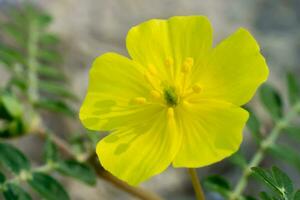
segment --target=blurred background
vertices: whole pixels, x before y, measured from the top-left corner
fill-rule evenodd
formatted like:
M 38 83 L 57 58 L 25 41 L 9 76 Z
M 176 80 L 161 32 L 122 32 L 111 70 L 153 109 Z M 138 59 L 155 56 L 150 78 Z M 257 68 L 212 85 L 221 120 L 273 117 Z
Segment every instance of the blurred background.
M 58 35 L 60 39 L 59 50 L 63 59 L 60 70 L 66 75 L 70 90 L 79 97 L 79 101 L 75 104 L 75 108 L 79 108 L 80 102 L 84 97 L 88 82 L 88 73 L 90 65 L 94 58 L 106 52 L 112 51 L 127 55 L 125 40 L 127 32 L 131 27 L 139 23 L 152 18 L 166 18 L 176 15 L 207 15 L 214 28 L 214 40 L 215 44 L 233 32 L 239 27 L 245 27 L 253 34 L 261 46 L 262 52 L 265 56 L 271 72 L 269 81 L 281 91 L 285 91 L 283 73 L 287 71 L 300 75 L 300 0 L 172 0 L 86 0 L 82 1 L 76 0 L 37 0 L 31 2 L 46 12 L 54 19 L 48 30 Z M 194 193 L 185 169 L 175 169 L 171 168 L 147 182 L 141 186 L 156 192 L 168 200 L 194 200 Z M 105 181 L 99 180 L 96 187 L 90 187 L 66 178 L 62 180 L 70 194 L 72 200 L 119 200 L 134 199 L 133 197 L 117 189 Z M 226 160 L 215 165 L 198 170 L 201 178 L 211 174 L 220 174 L 227 177 L 233 184 L 242 172 L 237 168 L 232 167 L 231 161 Z M 66 130 L 76 130 L 80 132 L 82 128 L 79 122 L 61 119 L 55 115 L 44 111 L 43 115 L 48 125 L 61 134 L 62 137 L 70 137 L 65 134 Z M 14 142 L 27 153 L 34 162 L 39 162 L 41 152 L 37 151 L 40 142 L 32 138 L 28 137 Z M 20 7 L 24 1 L 18 0 L 0 0 L 0 19 L 5 18 L 12 7 Z M 245 139 L 241 150 L 248 158 L 256 148 L 249 133 L 245 130 Z M 261 118 L 267 131 L 271 120 L 262 112 L 256 96 L 250 104 Z M 294 169 L 281 162 L 275 161 L 296 180 L 300 180 L 299 173 Z M 8 79 L 8 73 L 0 67 L 0 85 Z M 219 199 L 218 194 L 208 193 L 208 199 Z M 251 193 L 257 189 L 253 183 L 246 190 Z M 263 165 L 268 166 L 271 158 L 264 160 Z

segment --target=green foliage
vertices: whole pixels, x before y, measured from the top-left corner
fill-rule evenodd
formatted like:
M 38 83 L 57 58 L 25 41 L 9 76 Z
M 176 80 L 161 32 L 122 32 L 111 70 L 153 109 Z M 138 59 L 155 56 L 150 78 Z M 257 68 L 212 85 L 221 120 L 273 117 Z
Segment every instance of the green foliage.
M 243 156 L 241 152 L 238 151 L 238 152 L 232 155 L 229 159 L 233 164 L 241 168 L 241 169 L 245 169 L 247 166 L 247 161 L 244 156 Z
M 57 147 L 53 142 L 50 136 L 48 136 L 46 141 L 44 147 L 43 157 L 45 162 L 48 163 L 53 163 L 59 160 L 60 158 L 59 153 Z
M 16 179 L 6 180 L 4 174 L 0 173 L 0 190 L 2 187 L 3 194 L 6 199 L 22 199 L 26 200 L 31 198 L 19 185 L 20 181 L 25 181 L 44 198 L 48 200 L 61 199 L 69 199 L 69 197 L 62 185 L 49 175 L 42 172 L 46 172 L 57 171 L 64 175 L 75 178 L 89 185 L 94 185 L 96 182 L 96 176 L 91 167 L 83 163 L 81 163 L 75 160 L 63 160 L 59 154 L 57 147 L 49 137 L 45 142 L 44 159 L 46 163 L 44 166 L 36 168 L 32 168 L 28 160 L 24 154 L 13 146 L 5 143 L 0 143 L 0 164 L 8 169 L 12 172 L 17 175 Z
M 3 193 L 5 200 L 30 200 L 32 199 L 29 194 L 20 187 L 14 184 L 7 184 L 5 189 Z
M 39 85 L 39 90 L 47 92 L 53 95 L 56 95 L 62 97 L 76 100 L 76 96 L 68 90 L 66 88 L 62 87 L 61 88 L 61 83 L 55 83 L 47 81 L 41 81 Z
M 32 179 L 28 180 L 29 185 L 43 197 L 44 199 L 49 200 L 66 200 L 70 199 L 69 196 L 62 185 L 55 180 L 55 179 L 48 175 L 43 173 L 37 173 L 37 172 L 32 174 Z
M 257 176 L 264 182 L 267 187 L 273 191 L 273 194 L 269 194 L 265 192 L 260 193 L 260 198 L 263 200 L 271 199 L 292 200 L 297 200 L 299 193 L 294 191 L 294 187 L 292 182 L 288 175 L 283 172 L 283 171 L 276 167 L 272 167 L 272 169 L 268 170 L 262 168 L 256 167 L 252 168 L 252 169 Z
M 294 74 L 290 73 L 287 73 L 287 79 L 288 93 L 289 101 L 291 105 L 293 105 L 299 101 L 300 99 L 300 87 Z
M 13 137 L 18 136 L 23 134 L 26 127 L 24 123 L 22 118 L 23 116 L 23 107 L 21 103 L 14 95 L 6 91 L 2 91 L 1 93 L 0 91 L 0 122 L 2 122 L 2 124 L 0 124 L 0 137 Z
M 59 154 L 57 147 L 53 142 L 49 136 L 45 143 L 44 150 L 44 158 L 45 162 L 51 164 L 49 165 L 54 165 L 54 169 L 61 173 L 61 174 L 72 177 L 78 179 L 78 180 L 90 185 L 94 185 L 96 182 L 96 175 L 94 171 L 93 171 L 91 167 L 83 163 L 81 163 L 75 160 L 62 160 L 60 155 Z
M 22 152 L 12 146 L 12 145 L 4 143 L 0 143 L 0 163 L 8 169 L 17 174 L 18 174 L 23 170 L 24 170 L 28 171 L 30 168 L 30 164 L 28 160 Z
M 211 175 L 213 176 L 208 176 L 204 181 L 204 186 L 209 190 L 214 191 L 219 193 L 223 196 L 227 198 L 231 189 L 230 185 L 226 179 L 218 175 Z
M 292 147 L 285 145 L 281 145 L 277 144 L 272 146 L 268 149 L 269 153 L 274 156 L 274 158 L 278 159 L 282 159 L 282 160 L 286 161 L 300 171 L 300 157 L 299 152 L 292 148 Z
M 62 74 L 59 70 L 59 69 L 45 65 L 41 66 L 37 68 L 37 73 L 41 76 L 45 76 L 49 78 L 50 79 L 60 80 L 64 80 L 65 78 L 64 74 Z
M 12 117 L 16 118 L 21 117 L 22 113 L 23 113 L 23 109 L 21 104 L 17 98 L 11 94 L 9 93 L 3 93 L 0 98 L 1 98 L 0 101 L 4 108 L 7 113 Z
M 47 31 L 48 27 L 52 21 L 51 17 L 28 3 L 27 5 L 17 9 L 16 10 L 12 9 L 9 16 L 10 20 L 0 23 L 0 27 L 4 35 L 4 40 L 0 42 L 0 60 L 11 73 L 11 80 L 7 83 L 9 88 L 14 87 L 18 88 L 20 91 L 17 96 L 21 96 L 26 95 L 37 107 L 37 109 L 43 109 L 68 115 L 73 117 L 74 113 L 68 102 L 77 100 L 74 94 L 66 86 L 66 78 L 58 67 L 62 62 L 62 57 L 58 50 L 59 40 L 57 36 Z M 15 66 L 18 66 L 19 70 L 15 70 Z M 39 96 L 44 96 L 43 98 L 39 98 Z
M 92 169 L 87 165 L 76 161 L 77 160 L 65 160 L 67 161 L 60 162 L 57 169 L 58 169 L 58 171 L 65 175 L 73 177 L 77 179 L 90 185 L 94 185 L 96 182 L 96 175 Z
M 247 122 L 247 126 L 252 134 L 253 136 L 256 140 L 258 143 L 262 138 L 262 136 L 260 130 L 261 126 L 260 122 L 258 118 L 254 112 L 251 108 L 248 107 L 246 108 L 249 113 L 249 118 Z
M 71 104 L 77 100 L 76 96 L 71 92 L 67 85 L 66 77 L 59 68 L 62 63 L 62 57 L 58 49 L 60 41 L 56 35 L 48 32 L 48 26 L 52 23 L 52 18 L 36 7 L 29 4 L 25 4 L 17 8 L 10 8 L 5 21 L 0 21 L 0 31 L 1 35 L 0 48 L 0 67 L 4 66 L 9 73 L 9 79 L 3 88 L 0 88 L 0 138 L 3 139 L 0 143 L 0 191 L 5 200 L 31 200 L 30 192 L 26 191 L 29 185 L 42 199 L 49 200 L 66 200 L 70 199 L 68 194 L 63 186 L 52 176 L 52 172 L 59 172 L 59 174 L 74 178 L 89 185 L 94 185 L 96 182 L 96 176 L 94 171 L 88 164 L 76 161 L 77 156 L 73 156 L 71 147 L 70 146 L 71 158 L 65 158 L 65 155 L 59 153 L 61 149 L 57 145 L 51 130 L 47 129 L 42 122 L 40 110 L 44 110 L 58 113 L 64 116 L 72 117 L 76 116 Z M 33 167 L 30 163 L 29 159 L 18 149 L 6 141 L 6 139 L 19 136 L 24 136 L 30 133 L 38 133 L 42 131 L 46 139 L 43 150 L 43 162 L 41 166 Z M 88 146 L 94 145 L 87 135 Z
M 47 99 L 40 99 L 39 101 L 34 104 L 36 108 L 40 108 L 50 110 L 54 112 L 60 113 L 65 115 L 68 116 L 72 117 L 76 116 L 76 114 L 74 110 L 67 104 L 63 101 L 59 100 Z
M 289 144 L 284 143 L 284 139 L 279 145 L 278 141 L 284 132 L 295 141 L 293 142 L 300 142 L 300 128 L 296 121 L 299 120 L 300 108 L 300 101 L 299 94 L 300 88 L 299 81 L 293 74 L 289 73 L 287 76 L 287 83 L 286 87 L 288 92 L 289 102 L 287 102 L 287 110 L 283 109 L 284 102 L 283 101 L 284 97 L 279 91 L 269 84 L 264 84 L 260 90 L 260 100 L 263 106 L 270 116 L 273 122 L 273 127 L 268 126 L 264 126 L 259 117 L 252 111 L 254 110 L 247 106 L 246 107 L 250 115 L 247 126 L 253 137 L 256 142 L 257 148 L 249 162 L 240 151 L 231 156 L 229 159 L 234 166 L 240 167 L 243 171 L 241 176 L 234 187 L 232 189 L 224 188 L 222 182 L 214 181 L 209 182 L 209 186 L 207 189 L 220 193 L 225 199 L 236 200 L 255 199 L 254 197 L 243 195 L 251 174 L 250 168 L 254 166 L 253 170 L 258 176 L 262 177 L 266 184 L 275 191 L 275 194 L 270 194 L 266 192 L 263 192 L 259 194 L 260 199 L 267 200 L 291 200 L 299 198 L 299 193 L 294 194 L 293 185 L 291 181 L 285 173 L 275 167 L 268 171 L 258 167 L 260 165 L 264 158 L 270 155 L 276 160 L 283 161 L 296 169 L 300 172 L 300 161 L 299 150 L 295 147 Z
M 295 193 L 294 200 L 300 200 L 300 190 L 299 190 Z
M 288 135 L 289 136 L 293 139 L 298 142 L 300 142 L 300 126 L 296 125 L 292 126 L 290 126 L 285 128 L 285 131 Z
M 270 85 L 266 84 L 265 84 L 261 87 L 260 92 L 260 98 L 262 103 L 273 119 L 278 120 L 282 117 L 283 113 L 283 103 L 280 95 L 277 90 Z

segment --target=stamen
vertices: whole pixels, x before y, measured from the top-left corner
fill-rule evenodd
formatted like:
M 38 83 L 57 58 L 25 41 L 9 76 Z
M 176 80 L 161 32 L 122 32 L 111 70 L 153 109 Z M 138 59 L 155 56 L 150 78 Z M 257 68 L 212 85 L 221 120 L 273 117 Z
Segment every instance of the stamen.
M 161 96 L 161 95 L 158 91 L 154 90 L 153 89 L 150 93 L 153 98 L 155 99 L 159 99 Z
M 171 80 L 173 79 L 174 69 L 173 70 L 174 61 L 172 57 L 167 57 L 165 61 L 165 65 L 170 76 Z
M 174 118 L 174 108 L 170 107 L 169 107 L 167 111 L 167 117 L 169 120 Z
M 190 88 L 189 89 L 184 95 L 183 98 L 189 97 L 189 96 L 200 93 L 202 89 L 199 84 L 196 84 L 194 85 Z
M 153 89 L 156 89 L 156 82 L 150 72 L 146 71 L 144 75 L 144 76 L 146 80 Z
M 184 60 L 181 71 L 184 73 L 189 73 L 194 63 L 194 61 L 192 57 L 188 57 Z
M 140 105 L 142 105 L 146 103 L 146 99 L 143 97 L 137 97 L 133 99 L 133 103 Z
M 148 70 L 150 74 L 154 76 L 157 75 L 157 71 L 155 66 L 151 64 L 148 65 Z
M 165 65 L 169 68 L 171 68 L 173 66 L 174 62 L 174 61 L 171 57 L 167 57 L 165 61 Z
M 198 84 L 196 84 L 192 86 L 192 90 L 196 93 L 200 93 L 202 89 L 201 88 Z

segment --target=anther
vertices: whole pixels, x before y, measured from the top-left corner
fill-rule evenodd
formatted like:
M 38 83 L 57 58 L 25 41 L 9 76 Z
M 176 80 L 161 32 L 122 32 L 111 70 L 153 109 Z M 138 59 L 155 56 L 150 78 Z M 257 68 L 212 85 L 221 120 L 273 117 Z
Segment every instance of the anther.
M 155 66 L 151 64 L 148 65 L 148 70 L 150 74 L 154 76 L 155 75 L 157 75 L 157 71 Z
M 158 91 L 154 90 L 153 89 L 150 93 L 153 98 L 155 99 L 159 99 L 161 96 L 161 95 Z
M 146 80 L 150 85 L 152 88 L 155 88 L 155 82 L 154 84 L 155 80 L 154 82 L 153 77 L 150 72 L 146 71 L 144 75 L 144 76 Z
M 173 119 L 174 117 L 174 108 L 170 107 L 169 107 L 167 111 L 167 115 L 168 119 Z
M 171 67 L 173 66 L 174 62 L 174 61 L 171 57 L 167 57 L 165 61 L 165 65 L 170 68 Z
M 194 62 L 193 58 L 189 57 L 188 57 L 184 60 L 181 71 L 184 73 L 186 73 L 190 72 L 191 69 L 194 63 Z
M 200 93 L 201 89 L 201 87 L 197 84 L 196 84 L 192 86 L 192 90 L 196 93 Z
M 185 62 L 192 66 L 193 66 L 194 63 L 194 59 L 191 57 L 187 57 L 185 60 Z
M 142 105 L 146 103 L 146 99 L 143 97 L 137 97 L 133 99 L 133 103 L 140 105 Z

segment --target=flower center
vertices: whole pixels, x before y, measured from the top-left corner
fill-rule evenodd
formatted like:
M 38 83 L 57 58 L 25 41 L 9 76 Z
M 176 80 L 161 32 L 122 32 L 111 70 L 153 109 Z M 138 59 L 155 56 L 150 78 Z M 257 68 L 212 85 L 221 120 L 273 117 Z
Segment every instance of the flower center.
M 159 104 L 173 109 L 181 103 L 188 99 L 190 96 L 199 94 L 202 90 L 201 84 L 197 83 L 193 83 L 191 84 L 189 79 L 191 75 L 192 70 L 194 66 L 194 59 L 191 57 L 187 57 L 180 63 L 174 63 L 173 57 L 167 57 L 164 64 L 166 74 L 159 73 L 155 65 L 149 64 L 147 68 L 144 73 L 144 77 L 150 88 L 149 92 L 149 96 L 139 97 L 135 97 L 129 102 L 134 105 L 155 104 Z
M 178 97 L 177 95 L 174 87 L 169 86 L 167 87 L 163 90 L 164 98 L 165 102 L 170 106 L 175 107 L 178 103 Z

